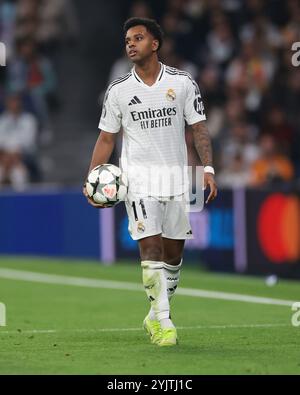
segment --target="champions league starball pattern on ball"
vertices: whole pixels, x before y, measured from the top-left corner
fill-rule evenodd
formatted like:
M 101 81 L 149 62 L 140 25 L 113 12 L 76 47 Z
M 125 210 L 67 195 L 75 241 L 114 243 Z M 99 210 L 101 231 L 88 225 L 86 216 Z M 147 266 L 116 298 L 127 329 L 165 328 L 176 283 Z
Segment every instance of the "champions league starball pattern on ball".
M 121 201 L 124 201 L 127 195 L 128 183 L 126 175 L 122 173 L 121 169 L 114 165 L 110 164 L 103 164 L 97 166 L 92 170 L 88 176 L 86 184 L 86 188 L 88 195 L 95 203 L 99 204 L 103 204 L 108 207 L 114 206 Z

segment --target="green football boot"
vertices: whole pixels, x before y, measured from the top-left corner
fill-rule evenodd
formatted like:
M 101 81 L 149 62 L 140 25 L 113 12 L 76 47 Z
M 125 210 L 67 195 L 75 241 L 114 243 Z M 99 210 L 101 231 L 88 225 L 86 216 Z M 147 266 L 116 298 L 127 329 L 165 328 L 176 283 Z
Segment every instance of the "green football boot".
M 161 330 L 161 340 L 157 344 L 162 347 L 165 346 L 174 346 L 179 343 L 178 342 L 177 333 L 176 328 L 165 328 Z
M 145 330 L 150 336 L 151 343 L 156 344 L 157 344 L 160 342 L 162 333 L 161 330 L 160 322 L 157 320 L 150 320 L 149 316 L 147 315 L 144 320 L 143 323 L 143 327 Z

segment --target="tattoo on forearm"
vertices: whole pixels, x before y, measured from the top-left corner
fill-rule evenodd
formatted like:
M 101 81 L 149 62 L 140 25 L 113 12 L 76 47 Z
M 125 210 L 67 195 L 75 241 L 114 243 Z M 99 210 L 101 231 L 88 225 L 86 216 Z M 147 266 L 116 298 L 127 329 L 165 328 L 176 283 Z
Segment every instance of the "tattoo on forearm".
M 194 140 L 194 144 L 203 166 L 212 166 L 212 151 L 211 140 L 205 122 L 202 121 L 192 125 L 192 128 Z

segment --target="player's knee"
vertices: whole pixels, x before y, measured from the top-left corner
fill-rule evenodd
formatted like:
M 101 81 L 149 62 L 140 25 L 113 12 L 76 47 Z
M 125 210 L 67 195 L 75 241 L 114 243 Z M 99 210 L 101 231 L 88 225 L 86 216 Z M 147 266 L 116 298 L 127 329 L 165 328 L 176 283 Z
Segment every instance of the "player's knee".
M 164 263 L 165 262 L 170 265 L 175 266 L 179 265 L 182 259 L 182 256 L 180 255 L 173 257 L 167 257 L 164 259 Z
M 146 246 L 142 249 L 141 253 L 143 261 L 144 260 L 159 261 L 163 260 L 162 259 L 163 252 L 161 246 L 157 245 L 152 245 Z

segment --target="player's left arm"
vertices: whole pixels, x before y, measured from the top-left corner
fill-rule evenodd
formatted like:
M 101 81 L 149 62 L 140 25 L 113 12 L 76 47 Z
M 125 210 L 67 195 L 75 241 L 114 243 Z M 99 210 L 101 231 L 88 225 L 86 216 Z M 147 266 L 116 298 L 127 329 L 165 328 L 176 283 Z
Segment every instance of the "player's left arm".
M 207 127 L 205 121 L 200 121 L 191 125 L 190 125 L 193 135 L 195 148 L 205 169 L 206 165 L 207 166 L 213 167 L 212 150 L 212 146 L 211 141 Z M 208 184 L 210 189 L 210 193 L 206 201 L 208 203 L 216 198 L 217 194 L 217 187 L 214 175 L 213 173 L 204 171 L 204 188 L 206 189 Z

